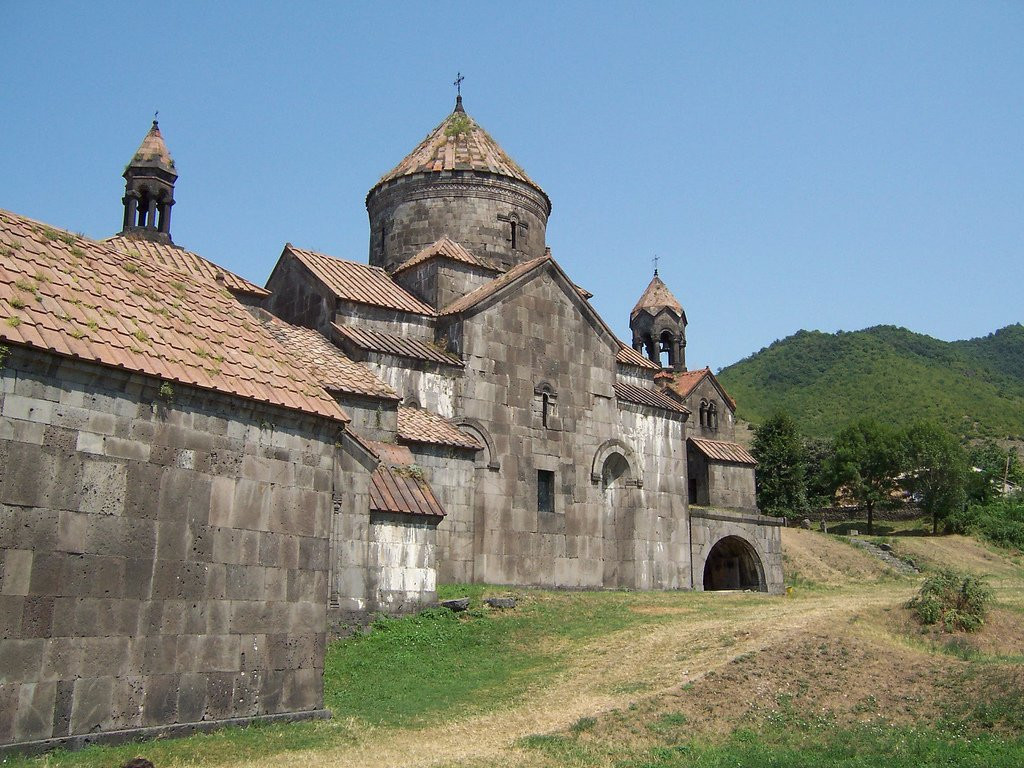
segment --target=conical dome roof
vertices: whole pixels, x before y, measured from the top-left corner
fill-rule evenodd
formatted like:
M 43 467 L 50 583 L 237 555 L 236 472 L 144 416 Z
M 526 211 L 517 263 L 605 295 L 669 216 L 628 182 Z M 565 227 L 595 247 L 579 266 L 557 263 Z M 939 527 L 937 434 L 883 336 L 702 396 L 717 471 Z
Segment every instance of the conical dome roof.
M 158 168 L 176 176 L 175 165 L 159 129 L 158 122 L 154 119 L 152 126 L 128 165 L 129 168 Z
M 547 198 L 546 194 L 477 122 L 465 112 L 460 95 L 454 110 L 409 154 L 393 169 L 382 177 L 374 188 L 400 177 L 422 173 L 464 170 L 487 172 L 512 178 L 532 186 Z
M 678 317 L 685 319 L 685 315 L 681 305 L 655 271 L 654 277 L 631 312 L 630 317 L 632 321 L 641 311 L 646 311 L 653 316 L 664 309 L 669 309 L 675 312 Z

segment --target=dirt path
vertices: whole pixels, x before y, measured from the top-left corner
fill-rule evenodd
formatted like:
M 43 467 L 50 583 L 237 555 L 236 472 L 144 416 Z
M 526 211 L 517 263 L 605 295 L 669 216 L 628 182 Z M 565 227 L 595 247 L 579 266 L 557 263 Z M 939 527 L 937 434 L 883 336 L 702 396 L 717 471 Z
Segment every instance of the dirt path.
M 705 617 L 689 612 L 664 623 L 605 636 L 574 653 L 574 661 L 546 686 L 530 692 L 518 703 L 481 715 L 443 722 L 426 730 L 359 729 L 356 743 L 328 750 L 279 754 L 249 765 L 282 767 L 291 766 L 430 766 L 477 762 L 491 766 L 529 763 L 530 755 L 520 752 L 513 743 L 521 737 L 564 729 L 582 717 L 593 716 L 675 688 L 720 667 L 740 655 L 760 650 L 822 621 L 841 622 L 862 611 L 900 603 L 908 598 L 912 588 L 890 585 L 882 589 L 862 589 L 756 602 L 742 595 L 720 595 L 715 598 L 732 602 L 727 609 Z M 741 605 L 749 601 L 749 611 Z

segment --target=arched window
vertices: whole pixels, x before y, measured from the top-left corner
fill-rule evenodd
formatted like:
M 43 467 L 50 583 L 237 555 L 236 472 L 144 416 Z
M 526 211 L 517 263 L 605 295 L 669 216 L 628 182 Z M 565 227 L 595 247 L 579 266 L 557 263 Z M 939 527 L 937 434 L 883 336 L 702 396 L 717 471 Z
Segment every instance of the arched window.
M 707 427 L 716 432 L 718 428 L 718 415 L 716 402 L 711 401 L 708 406 L 707 419 Z
M 699 408 L 699 412 L 700 426 L 704 427 L 708 426 L 707 420 L 708 418 L 708 405 L 707 401 L 702 399 Z
M 660 334 L 659 357 L 659 362 L 663 368 L 670 368 L 674 367 L 675 361 L 675 347 L 673 335 L 670 330 L 665 330 Z
M 543 381 L 534 388 L 535 400 L 534 412 L 539 418 L 541 427 L 547 429 L 560 429 L 557 417 L 557 395 L 553 388 L 548 382 Z

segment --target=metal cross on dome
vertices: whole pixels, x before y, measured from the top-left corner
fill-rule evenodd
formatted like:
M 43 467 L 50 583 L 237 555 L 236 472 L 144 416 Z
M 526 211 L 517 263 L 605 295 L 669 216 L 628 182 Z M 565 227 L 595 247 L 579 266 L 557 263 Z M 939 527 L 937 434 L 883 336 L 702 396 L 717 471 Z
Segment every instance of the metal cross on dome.
M 461 72 L 457 72 L 457 77 L 453 84 L 457 86 L 457 95 L 461 97 L 461 84 L 465 78 L 461 74 Z
M 653 258 L 654 270 L 654 275 L 657 276 L 658 274 L 658 270 L 659 256 L 655 255 Z

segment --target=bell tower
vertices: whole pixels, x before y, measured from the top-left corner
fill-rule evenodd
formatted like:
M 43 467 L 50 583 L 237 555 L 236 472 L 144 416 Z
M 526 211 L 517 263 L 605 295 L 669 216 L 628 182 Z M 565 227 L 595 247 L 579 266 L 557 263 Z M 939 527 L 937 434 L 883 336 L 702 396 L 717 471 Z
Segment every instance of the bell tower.
M 663 368 L 678 372 L 686 370 L 685 359 L 685 330 L 687 322 L 682 306 L 659 277 L 656 267 L 652 280 L 630 314 L 630 325 L 633 348 Z
M 163 139 L 156 118 L 151 128 L 123 173 L 126 182 L 125 195 L 123 199 L 124 208 L 122 236 L 141 238 L 172 245 L 170 230 L 171 209 L 174 203 L 173 192 L 177 175 L 174 162 Z

